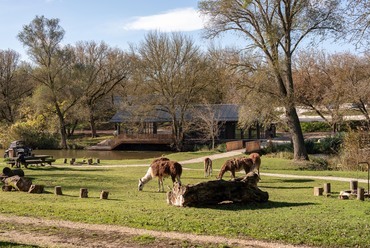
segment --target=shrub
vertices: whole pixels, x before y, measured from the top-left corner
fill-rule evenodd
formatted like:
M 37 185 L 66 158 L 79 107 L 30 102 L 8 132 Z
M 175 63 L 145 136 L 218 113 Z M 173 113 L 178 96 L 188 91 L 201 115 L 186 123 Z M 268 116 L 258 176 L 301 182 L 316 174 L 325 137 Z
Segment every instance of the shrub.
M 321 157 L 314 157 L 309 160 L 311 161 L 301 161 L 298 163 L 298 168 L 301 170 L 315 170 L 313 171 L 329 170 L 330 168 L 329 166 L 329 162 L 325 159 Z
M 329 124 L 325 122 L 301 122 L 301 127 L 303 132 L 320 132 L 331 131 L 331 128 Z
M 8 144 L 14 140 L 23 140 L 27 146 L 29 146 L 35 149 L 54 149 L 58 148 L 58 140 L 57 135 L 47 132 L 42 118 L 37 118 L 34 120 L 29 120 L 25 122 L 18 122 L 9 127 L 9 132 L 7 132 Z
M 343 140 L 343 144 L 340 151 L 339 156 L 340 158 L 341 168 L 345 170 L 358 170 L 358 163 L 364 161 L 368 161 L 369 156 L 370 158 L 370 153 L 369 149 L 364 149 L 364 147 L 362 143 L 361 142 L 361 137 L 370 134 L 363 132 L 359 132 L 351 130 L 350 131 L 346 133 Z
M 327 137 L 324 138 L 319 140 L 317 144 L 317 149 L 318 153 L 329 154 L 338 154 L 340 150 L 341 146 L 343 142 L 343 134 L 340 133 L 333 136 Z

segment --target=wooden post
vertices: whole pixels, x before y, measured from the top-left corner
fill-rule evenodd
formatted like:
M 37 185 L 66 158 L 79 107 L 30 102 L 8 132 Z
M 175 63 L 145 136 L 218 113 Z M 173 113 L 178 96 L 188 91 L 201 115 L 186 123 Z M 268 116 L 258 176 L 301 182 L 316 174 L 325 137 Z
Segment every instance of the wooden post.
M 97 165 L 98 164 L 100 163 L 100 159 L 98 157 L 96 160 Z
M 76 160 L 77 159 L 73 158 L 70 160 L 70 165 L 74 165 L 74 164 Z
M 351 180 L 350 183 L 350 189 L 352 192 L 357 191 L 358 185 L 358 181 L 356 180 Z
M 88 165 L 92 165 L 93 164 L 93 160 L 94 159 L 90 158 L 87 160 L 88 164 Z
M 319 196 L 323 195 L 323 188 L 321 187 L 314 187 L 314 196 Z
M 329 183 L 324 183 L 324 193 L 326 194 L 330 194 L 331 192 L 331 184 Z
M 102 190 L 100 195 L 100 199 L 108 199 L 109 191 Z
M 360 187 L 357 189 L 357 199 L 363 201 L 364 201 L 364 192 L 365 192 L 364 188 Z
M 44 192 L 44 185 L 31 185 L 28 191 L 28 193 L 35 193 L 40 194 Z
M 80 198 L 88 198 L 88 189 L 86 188 L 81 188 L 80 191 Z
M 62 190 L 61 186 L 55 186 L 54 191 L 55 195 L 62 195 Z
M 63 163 L 66 164 L 67 162 L 67 158 L 64 158 L 64 159 Z

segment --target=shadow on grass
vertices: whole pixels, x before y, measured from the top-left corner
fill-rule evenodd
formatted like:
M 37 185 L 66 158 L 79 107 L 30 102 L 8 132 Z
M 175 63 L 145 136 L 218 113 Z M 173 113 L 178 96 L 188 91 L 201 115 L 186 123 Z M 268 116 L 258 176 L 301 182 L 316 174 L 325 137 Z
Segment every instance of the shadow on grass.
M 267 201 L 269 202 L 261 203 L 252 202 L 250 203 L 226 203 L 224 204 L 212 205 L 196 206 L 196 208 L 208 208 L 213 209 L 230 211 L 241 210 L 250 210 L 267 209 L 288 208 L 300 207 L 302 206 L 317 205 L 316 203 L 304 202 L 299 203 L 289 202 L 285 202 Z
M 98 171 L 106 171 L 102 168 L 93 168 L 73 167 L 57 167 L 49 166 L 47 167 L 30 167 L 26 169 L 36 171 L 40 170 L 47 171 L 93 171 L 91 170 Z
M 0 241 L 0 247 L 31 247 L 29 248 L 33 247 L 31 248 L 41 247 L 39 246 L 29 245 L 25 245 L 16 243 L 8 242 Z
M 316 180 L 310 179 L 286 179 L 282 180 L 282 182 L 293 183 L 302 183 L 313 182 Z
M 310 186 L 280 186 L 276 187 L 270 186 L 260 186 L 260 188 L 271 189 L 308 189 L 313 187 Z

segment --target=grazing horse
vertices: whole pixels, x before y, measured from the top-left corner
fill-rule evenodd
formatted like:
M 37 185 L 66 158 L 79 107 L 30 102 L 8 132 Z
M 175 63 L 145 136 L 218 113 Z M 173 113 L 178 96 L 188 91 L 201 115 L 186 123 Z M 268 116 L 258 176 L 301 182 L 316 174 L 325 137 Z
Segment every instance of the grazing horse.
M 212 175 L 212 161 L 211 159 L 207 157 L 206 159 L 205 157 L 204 164 L 204 176 L 207 177 Z
M 253 170 L 257 170 L 259 178 L 260 176 L 260 171 L 261 159 L 259 154 L 257 153 L 251 153 L 249 156 L 250 160 L 251 158 L 253 162 Z
M 156 177 L 158 177 L 158 191 L 164 191 L 163 180 L 164 177 L 171 176 L 173 183 L 177 180 L 177 181 L 181 186 L 181 182 L 180 178 L 182 173 L 182 166 L 178 162 L 172 161 L 166 158 L 161 158 L 153 161 L 153 162 L 150 166 L 145 176 L 140 179 L 139 178 L 138 190 L 141 191 L 146 183 L 147 183 L 151 180 Z
M 217 179 L 222 179 L 223 176 L 225 172 L 230 171 L 233 180 L 234 178 L 235 180 L 235 173 L 241 171 L 243 168 L 246 174 L 254 170 L 254 166 L 253 161 L 251 158 L 242 157 L 238 158 L 235 158 L 227 160 L 222 166 L 218 176 Z

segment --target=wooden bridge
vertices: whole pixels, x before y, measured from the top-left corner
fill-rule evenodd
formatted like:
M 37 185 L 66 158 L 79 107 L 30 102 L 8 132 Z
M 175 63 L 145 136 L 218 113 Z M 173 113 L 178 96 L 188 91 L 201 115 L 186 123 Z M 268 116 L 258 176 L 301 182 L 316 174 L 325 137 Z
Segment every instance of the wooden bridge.
M 111 139 L 107 140 L 104 141 L 94 146 L 92 146 L 87 149 L 92 150 L 113 150 L 120 146 L 120 145 L 127 144 L 127 145 L 132 144 L 156 145 L 170 145 L 172 142 L 172 135 L 170 134 L 120 134 Z

